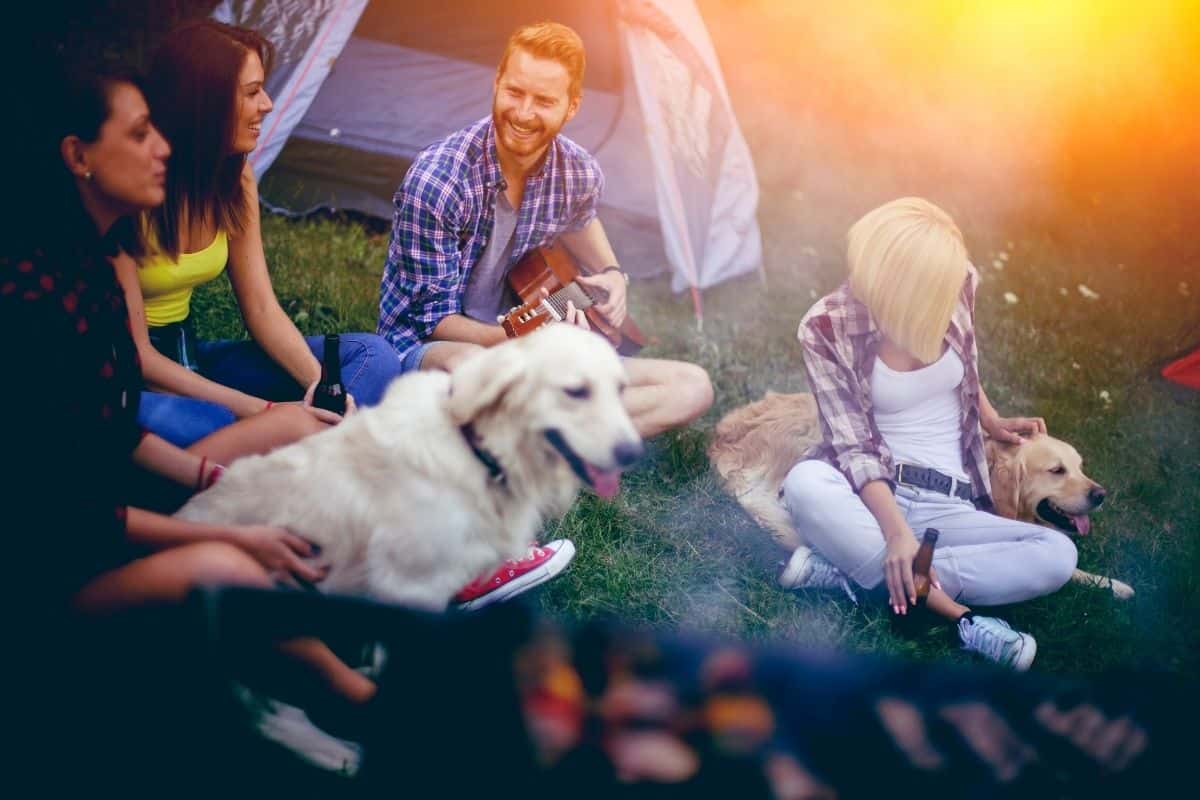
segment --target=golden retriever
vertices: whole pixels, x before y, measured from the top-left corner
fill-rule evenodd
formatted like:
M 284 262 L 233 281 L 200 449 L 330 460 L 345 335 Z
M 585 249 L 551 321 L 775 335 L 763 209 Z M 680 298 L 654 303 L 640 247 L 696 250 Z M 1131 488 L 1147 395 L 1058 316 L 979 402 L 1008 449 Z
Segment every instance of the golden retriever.
M 762 400 L 732 410 L 718 422 L 708 456 L 727 488 L 752 517 L 788 552 L 807 545 L 779 500 L 783 480 L 802 454 L 822 437 L 815 398 L 810 394 L 783 394 L 768 392 Z M 1090 530 L 1090 514 L 1104 501 L 1105 491 L 1081 471 L 1082 459 L 1070 444 L 1041 434 L 1018 445 L 1003 445 L 988 439 L 986 447 L 996 513 L 1006 517 L 1042 524 L 1070 534 L 1086 535 Z M 1075 569 L 1072 581 L 1111 590 L 1116 597 L 1126 599 L 1135 593 L 1127 583 Z
M 330 570 L 319 586 L 322 591 L 362 595 L 429 610 L 441 610 L 469 581 L 505 560 L 523 555 L 549 518 L 566 512 L 585 483 L 603 496 L 615 495 L 620 470 L 641 456 L 643 445 L 620 399 L 627 375 L 618 356 L 602 337 L 567 325 L 558 325 L 485 350 L 461 363 L 452 373 L 415 372 L 396 379 L 378 406 L 360 411 L 333 428 L 263 456 L 247 457 L 233 463 L 214 487 L 194 496 L 177 514 L 189 520 L 283 526 L 321 548 L 313 562 Z M 485 463 L 490 459 L 498 466 L 499 475 Z

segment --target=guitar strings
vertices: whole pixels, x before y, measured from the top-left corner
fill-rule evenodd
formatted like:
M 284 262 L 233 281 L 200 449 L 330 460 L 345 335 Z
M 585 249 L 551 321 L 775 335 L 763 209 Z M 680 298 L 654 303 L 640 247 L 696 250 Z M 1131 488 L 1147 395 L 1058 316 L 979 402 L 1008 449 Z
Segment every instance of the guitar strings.
M 560 317 L 565 317 L 568 301 L 573 301 L 578 309 L 583 310 L 595 304 L 595 299 L 587 289 L 580 284 L 572 282 L 550 295 L 546 300 Z M 581 291 L 586 304 L 578 296 Z

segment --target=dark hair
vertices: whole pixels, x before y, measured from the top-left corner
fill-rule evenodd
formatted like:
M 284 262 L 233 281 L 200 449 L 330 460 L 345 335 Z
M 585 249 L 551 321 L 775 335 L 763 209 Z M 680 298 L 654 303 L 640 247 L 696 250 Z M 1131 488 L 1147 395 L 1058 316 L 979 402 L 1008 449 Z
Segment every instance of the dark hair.
M 244 227 L 248 204 L 240 181 L 246 155 L 229 153 L 236 125 L 236 96 L 239 74 L 248 53 L 256 53 L 269 72 L 275 51 L 270 42 L 255 31 L 205 19 L 186 24 L 167 34 L 156 52 L 145 83 L 152 119 L 171 145 L 164 204 L 150 214 L 159 249 L 175 260 L 180 255 L 180 225 L 200 219 L 209 219 L 226 232 L 240 232 Z M 181 218 L 185 208 L 189 219 Z
M 21 250 L 73 248 L 96 235 L 94 223 L 84 208 L 74 177 L 63 162 L 61 144 L 66 137 L 75 136 L 87 144 L 96 141 L 112 110 L 111 99 L 118 86 L 127 85 L 140 89 L 139 81 L 130 73 L 72 70 L 51 61 L 41 73 L 46 79 L 37 83 L 38 91 L 26 99 L 25 112 L 31 122 L 27 130 L 28 140 L 19 144 L 19 158 L 14 159 L 14 186 L 21 186 L 24 198 L 13 219 L 6 221 L 6 238 Z M 135 258 L 143 253 L 140 236 L 125 236 L 120 245 Z

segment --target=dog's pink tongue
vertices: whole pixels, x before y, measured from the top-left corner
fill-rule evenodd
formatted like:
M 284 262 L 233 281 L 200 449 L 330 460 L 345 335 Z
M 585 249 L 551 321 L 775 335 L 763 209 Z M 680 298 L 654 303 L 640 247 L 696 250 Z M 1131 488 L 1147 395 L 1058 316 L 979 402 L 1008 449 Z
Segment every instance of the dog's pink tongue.
M 616 496 L 619 490 L 619 479 L 621 474 L 621 470 L 601 471 L 589 465 L 585 465 L 593 488 L 597 495 L 605 499 L 611 499 Z
M 1090 517 L 1087 515 L 1072 515 L 1071 519 L 1075 524 L 1078 534 L 1085 537 L 1090 531 Z

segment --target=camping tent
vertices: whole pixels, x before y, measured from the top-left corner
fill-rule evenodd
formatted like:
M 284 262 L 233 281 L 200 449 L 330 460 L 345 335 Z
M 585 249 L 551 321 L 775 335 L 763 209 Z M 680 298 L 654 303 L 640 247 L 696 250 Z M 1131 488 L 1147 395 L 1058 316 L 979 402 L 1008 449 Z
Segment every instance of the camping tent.
M 756 219 L 758 188 L 749 152 L 733 114 L 714 49 L 692 0 L 374 0 L 224 0 L 213 14 L 218 19 L 259 29 L 278 46 L 277 61 L 267 86 L 276 104 L 251 159 L 266 205 L 299 214 L 321 207 L 351 209 L 390 219 L 391 198 L 409 163 L 422 148 L 489 113 L 495 67 L 511 29 L 524 22 L 550 18 L 574 27 L 584 40 L 588 61 L 582 108 L 563 132 L 597 156 L 607 180 L 601 216 L 623 264 L 636 276 L 670 270 L 673 290 L 691 289 L 699 316 L 699 290 L 761 267 L 761 241 Z

